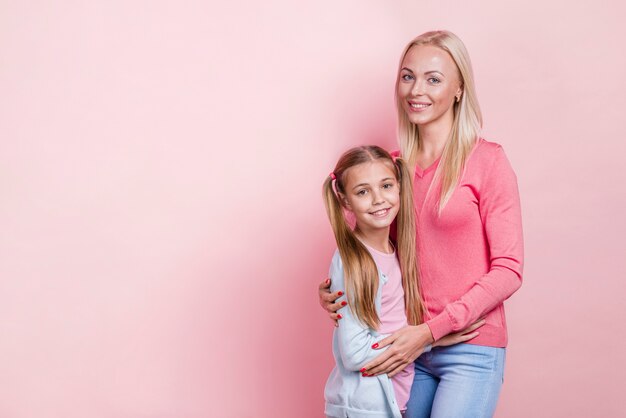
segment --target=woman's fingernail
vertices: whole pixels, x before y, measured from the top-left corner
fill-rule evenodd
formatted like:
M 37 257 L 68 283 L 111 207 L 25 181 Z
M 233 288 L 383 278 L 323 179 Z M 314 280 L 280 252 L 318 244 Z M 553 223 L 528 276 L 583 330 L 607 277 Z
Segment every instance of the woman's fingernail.
M 364 373 L 366 369 L 366 368 L 363 368 L 359 370 L 361 371 L 359 372 Z
M 342 306 L 346 306 L 347 304 L 347 302 L 346 301 L 342 301 L 341 304 Z
M 376 347 L 377 349 L 379 345 L 380 344 L 376 343 L 372 345 L 372 348 L 376 349 Z
M 342 290 L 341 292 L 340 290 L 338 293 L 339 296 L 342 296 L 343 294 Z
M 368 377 L 369 375 L 365 373 L 362 373 L 362 377 Z
M 331 281 L 330 280 L 328 277 L 325 281 L 326 285 L 327 284 Z
M 340 319 L 342 318 L 342 315 L 341 314 L 337 314 L 337 318 Z

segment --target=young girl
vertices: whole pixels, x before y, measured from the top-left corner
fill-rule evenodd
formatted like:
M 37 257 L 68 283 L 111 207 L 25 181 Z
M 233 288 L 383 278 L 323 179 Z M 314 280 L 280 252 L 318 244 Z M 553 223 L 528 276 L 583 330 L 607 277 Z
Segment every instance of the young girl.
M 409 397 L 414 371 L 411 363 L 391 379 L 385 373 L 371 378 L 363 373 L 362 367 L 381 353 L 375 342 L 408 324 L 417 325 L 423 322 L 423 307 L 420 296 L 416 258 L 416 232 L 412 194 L 412 179 L 403 160 L 399 158 L 394 161 L 386 151 L 376 146 L 364 146 L 349 150 L 340 158 L 334 170 L 324 183 L 324 197 L 328 214 L 335 236 L 338 248 L 334 255 L 330 269 L 331 291 L 345 290 L 346 294 L 338 302 L 343 307 L 338 313 L 342 318 L 333 336 L 333 349 L 336 365 L 330 375 L 325 388 L 325 412 L 328 417 L 402 418 Z M 451 345 L 474 337 L 470 329 L 441 340 L 436 345 Z M 395 246 L 389 239 L 390 225 L 397 215 L 398 238 Z M 357 223 L 353 230 L 349 227 L 344 216 L 344 210 L 351 211 Z M 430 351 L 429 345 L 422 351 Z
M 394 161 L 387 152 L 375 145 L 350 149 L 340 158 L 333 172 L 324 183 L 324 197 L 329 218 L 337 241 L 338 249 L 333 258 L 329 273 L 333 289 L 345 289 L 346 295 L 341 304 L 350 306 L 339 311 L 343 318 L 333 336 L 333 352 L 336 364 L 326 384 L 325 393 L 326 404 L 325 413 L 330 417 L 401 417 L 401 413 L 406 407 L 413 377 L 412 366 L 391 379 L 385 375 L 367 379 L 358 371 L 379 353 L 371 347 L 384 334 L 388 334 L 407 325 L 407 316 L 411 324 L 422 323 L 422 304 L 419 296 L 415 255 L 415 229 L 410 175 L 401 159 Z M 398 252 L 389 239 L 390 225 L 398 214 Z M 350 229 L 344 217 L 344 208 L 353 213 L 356 223 L 354 230 Z

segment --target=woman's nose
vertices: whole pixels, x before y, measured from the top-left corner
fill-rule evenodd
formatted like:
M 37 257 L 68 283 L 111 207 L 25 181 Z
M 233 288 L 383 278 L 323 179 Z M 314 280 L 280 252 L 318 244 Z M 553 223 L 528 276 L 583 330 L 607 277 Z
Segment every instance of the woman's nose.
M 424 93 L 424 83 L 420 80 L 416 80 L 413 85 L 412 89 L 411 90 L 412 95 L 416 96 L 421 95 Z

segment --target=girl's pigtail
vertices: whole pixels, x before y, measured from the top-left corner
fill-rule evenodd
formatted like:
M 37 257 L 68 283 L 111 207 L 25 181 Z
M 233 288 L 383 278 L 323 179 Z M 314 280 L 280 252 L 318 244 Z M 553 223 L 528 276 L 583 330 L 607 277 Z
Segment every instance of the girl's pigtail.
M 424 314 L 425 310 L 423 301 L 420 294 L 419 273 L 416 246 L 416 221 L 415 208 L 413 200 L 412 177 L 405 161 L 400 158 L 396 158 L 395 163 L 400 185 L 400 209 L 397 218 L 397 245 L 398 255 L 402 272 L 402 278 L 405 297 L 405 304 L 408 323 L 411 325 L 417 325 L 423 322 Z
M 340 176 L 335 180 L 335 176 L 332 172 L 323 183 L 323 194 L 326 210 L 332 227 L 343 264 L 346 289 L 345 289 L 349 307 L 359 320 L 372 329 L 377 329 L 380 322 L 375 306 L 375 299 L 378 289 L 378 270 L 374 261 L 369 252 L 356 237 L 346 221 L 340 199 L 339 193 L 341 189 Z M 333 180 L 336 181 L 337 191 L 333 186 Z

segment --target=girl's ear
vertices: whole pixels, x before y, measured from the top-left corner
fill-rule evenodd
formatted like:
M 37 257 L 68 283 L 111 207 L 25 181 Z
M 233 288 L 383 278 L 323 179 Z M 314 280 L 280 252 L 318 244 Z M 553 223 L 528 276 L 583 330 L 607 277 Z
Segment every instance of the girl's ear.
M 344 194 L 340 193 L 338 193 L 338 195 L 341 205 L 346 209 L 350 211 L 352 211 L 352 209 L 348 200 Z

